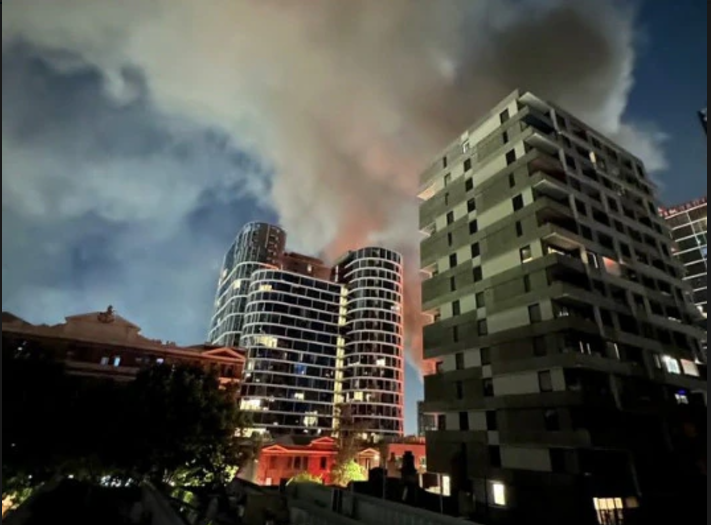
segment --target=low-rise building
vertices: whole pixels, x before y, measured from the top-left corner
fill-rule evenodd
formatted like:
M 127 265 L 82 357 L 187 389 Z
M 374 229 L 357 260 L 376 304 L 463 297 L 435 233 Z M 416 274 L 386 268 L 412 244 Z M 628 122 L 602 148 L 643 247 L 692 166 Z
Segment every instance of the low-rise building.
M 306 473 L 323 480 L 324 484 L 331 485 L 331 474 L 337 458 L 337 441 L 329 436 L 315 439 L 307 437 L 287 436 L 265 447 L 260 451 L 256 479 L 257 484 L 265 486 L 275 486 L 289 481 L 298 475 Z M 374 448 L 364 448 L 358 455 L 356 461 L 366 472 L 380 465 L 380 452 Z
M 182 347 L 174 343 L 150 339 L 142 336 L 140 327 L 115 314 L 111 306 L 105 311 L 67 317 L 64 323 L 56 325 L 35 325 L 7 312 L 2 312 L 2 351 L 48 356 L 64 365 L 68 373 L 77 376 L 109 379 L 119 381 L 130 381 L 143 369 L 159 364 L 176 365 L 192 365 L 216 372 L 224 385 L 235 385 L 240 382 L 245 362 L 244 352 L 237 348 L 202 345 Z

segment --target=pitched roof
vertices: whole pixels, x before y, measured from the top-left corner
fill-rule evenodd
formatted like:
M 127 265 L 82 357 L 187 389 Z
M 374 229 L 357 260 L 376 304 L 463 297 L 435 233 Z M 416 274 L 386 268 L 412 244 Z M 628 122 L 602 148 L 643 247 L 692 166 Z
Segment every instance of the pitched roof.
M 31 324 L 18 317 L 11 313 L 7 312 L 2 312 L 2 323 L 12 323 Z

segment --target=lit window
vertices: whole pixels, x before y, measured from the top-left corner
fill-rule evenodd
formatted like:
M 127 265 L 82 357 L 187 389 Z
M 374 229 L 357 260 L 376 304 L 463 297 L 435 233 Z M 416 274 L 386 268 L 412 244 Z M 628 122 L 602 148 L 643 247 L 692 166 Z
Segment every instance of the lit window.
M 316 427 L 318 424 L 318 413 L 316 412 L 307 412 L 304 418 L 303 419 L 303 423 L 305 427 Z
M 504 484 L 496 482 L 492 483 L 494 504 L 497 506 L 504 507 L 507 505 L 506 488 Z
M 294 399 L 299 400 L 304 400 L 305 398 L 305 394 L 302 392 L 298 392 L 294 394 Z
M 681 360 L 681 364 L 684 374 L 695 377 L 700 377 L 700 372 L 698 366 L 694 362 L 686 360 Z
M 273 290 L 273 289 L 272 285 L 268 284 L 264 284 L 259 287 L 259 291 L 262 292 L 269 292 Z
M 108 366 L 110 362 L 110 358 L 106 357 L 103 357 L 101 360 L 101 365 L 104 366 Z
M 668 373 L 676 375 L 681 375 L 682 371 L 679 362 L 675 359 L 669 356 L 663 356 L 663 362 L 665 367 Z
M 685 392 L 681 391 L 675 394 L 675 398 L 678 404 L 681 405 L 688 405 L 689 403 L 689 399 Z
M 268 348 L 278 348 L 278 340 L 276 337 L 264 335 L 255 337 L 255 344 L 258 345 L 264 346 Z
M 386 365 L 386 359 L 382 358 L 377 360 L 376 365 L 379 367 L 385 367 Z
M 243 282 L 242 280 L 235 280 L 233 284 L 233 288 L 238 291 L 241 287 Z
M 624 504 L 621 498 L 615 498 L 599 499 L 595 498 L 594 503 L 595 509 L 598 515 L 598 520 L 601 525 L 620 523 L 624 523 Z
M 119 367 L 121 363 L 121 357 L 114 357 L 113 360 L 113 366 L 115 367 Z
M 257 411 L 262 410 L 262 400 L 258 399 L 243 399 L 240 404 L 241 410 L 250 411 Z

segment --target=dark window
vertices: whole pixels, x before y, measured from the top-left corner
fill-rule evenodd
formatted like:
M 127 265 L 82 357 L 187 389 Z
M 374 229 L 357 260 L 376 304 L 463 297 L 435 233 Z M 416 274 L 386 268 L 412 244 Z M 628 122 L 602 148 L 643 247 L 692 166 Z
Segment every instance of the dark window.
M 575 205 L 577 210 L 581 215 L 586 216 L 588 215 L 587 209 L 587 205 L 583 202 L 577 199 L 575 201 Z
M 487 430 L 490 431 L 498 431 L 498 423 L 497 412 L 493 411 L 486 412 Z
M 450 291 L 452 292 L 456 291 L 456 282 L 455 277 L 451 277 L 450 280 Z
M 451 254 L 449 258 L 450 268 L 454 268 L 458 265 L 458 261 L 457 254 Z
M 483 280 L 483 272 L 481 267 L 475 267 L 473 270 L 473 279 L 475 283 Z
M 445 193 L 444 198 L 445 204 L 447 207 L 450 203 L 450 195 L 449 193 Z
M 477 308 L 483 308 L 486 306 L 485 293 L 481 292 L 476 294 L 476 304 Z
M 508 132 L 504 132 L 502 135 L 503 144 L 508 144 L 510 140 L 510 138 Z
M 478 223 L 476 220 L 469 222 L 469 229 L 470 235 L 474 235 L 474 234 L 478 233 Z
M 539 385 L 541 392 L 547 393 L 553 391 L 552 375 L 550 371 L 539 372 Z
M 465 191 L 469 192 L 469 191 L 473 190 L 474 186 L 474 183 L 472 178 L 468 178 L 470 179 L 466 179 L 465 184 Z
M 510 150 L 506 155 L 506 157 L 507 165 L 511 165 L 515 163 L 517 159 L 515 150 Z
M 483 348 L 480 350 L 481 358 L 481 362 L 482 366 L 487 366 L 491 365 L 492 361 L 491 360 L 491 350 L 488 348 Z
M 466 159 L 464 162 L 464 171 L 466 172 L 472 169 L 472 163 L 471 159 Z
M 515 226 L 516 228 L 516 233 L 518 237 L 522 237 L 524 232 L 523 231 L 523 227 L 521 222 L 517 222 Z
M 326 470 L 327 468 L 327 458 L 321 458 L 320 461 L 320 469 L 322 470 Z
M 467 208 L 469 213 L 471 213 L 475 211 L 476 209 L 476 203 L 474 197 L 467 202 Z
M 453 224 L 455 222 L 454 213 L 452 212 L 448 212 L 446 218 L 448 226 L 449 225 Z
M 443 167 L 446 168 L 448 167 L 448 161 L 447 157 L 443 157 L 442 162 Z
M 482 320 L 478 321 L 478 335 L 483 336 L 489 335 L 488 334 L 488 322 L 485 320 Z
M 519 195 L 514 198 L 512 202 L 514 211 L 518 211 L 522 209 L 523 209 L 524 205 L 523 195 Z
M 464 355 L 463 353 L 458 353 L 455 355 L 456 369 L 459 370 L 464 370 L 465 368 Z
M 447 430 L 446 420 L 446 416 L 444 415 L 438 415 L 437 418 L 437 430 Z
M 536 304 L 529 307 L 529 318 L 531 323 L 538 323 L 542 322 L 542 314 L 540 305 Z
M 463 384 L 460 380 L 455 383 L 456 395 L 456 400 L 460 400 L 464 398 Z
M 456 302 L 452 303 L 452 308 L 453 314 L 454 316 L 458 316 L 461 315 L 461 306 L 459 301 L 454 301 Z
M 469 426 L 469 420 L 468 413 L 466 412 L 460 412 L 459 415 L 459 429 L 462 431 L 468 431 L 470 427 Z
M 514 174 L 510 174 L 509 177 L 509 184 L 510 188 L 514 188 L 516 184 L 515 176 Z
M 508 109 L 507 109 L 500 114 L 500 122 L 503 124 L 509 121 L 510 119 L 510 113 Z
M 524 287 L 525 293 L 530 293 L 532 289 L 531 284 L 531 280 L 529 275 L 525 275 L 523 279 L 524 283 Z
M 489 461 L 490 467 L 495 468 L 499 468 L 502 466 L 502 462 L 501 451 L 500 447 L 492 446 L 488 448 L 489 457 Z
M 490 379 L 484 379 L 482 383 L 484 397 L 494 397 L 494 386 L 493 379 L 488 378 Z
M 444 181 L 445 187 L 450 185 L 452 181 L 452 178 L 451 174 L 446 174 L 444 178 Z
M 544 416 L 545 423 L 545 427 L 547 431 L 556 432 L 561 430 L 560 422 L 560 413 L 556 410 L 551 409 L 545 411 Z
M 480 257 L 481 253 L 480 245 L 479 243 L 475 243 L 471 245 L 471 252 L 472 258 Z

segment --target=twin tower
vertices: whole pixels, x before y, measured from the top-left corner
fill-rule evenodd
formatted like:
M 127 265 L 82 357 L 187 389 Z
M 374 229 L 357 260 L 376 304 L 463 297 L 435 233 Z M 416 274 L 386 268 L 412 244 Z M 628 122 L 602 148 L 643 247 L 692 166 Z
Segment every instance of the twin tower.
M 317 436 L 330 435 L 337 429 L 339 408 L 347 405 L 358 429 L 373 439 L 403 435 L 404 428 L 403 263 L 400 255 L 387 249 L 370 247 L 347 253 L 331 267 L 318 259 L 286 251 L 287 234 L 280 228 L 265 223 L 249 223 L 242 229 L 226 255 L 217 288 L 215 310 L 209 333 L 209 342 L 223 346 L 240 346 L 246 350 L 247 360 L 241 393 L 241 408 L 251 413 L 256 431 L 276 437 L 282 435 Z

